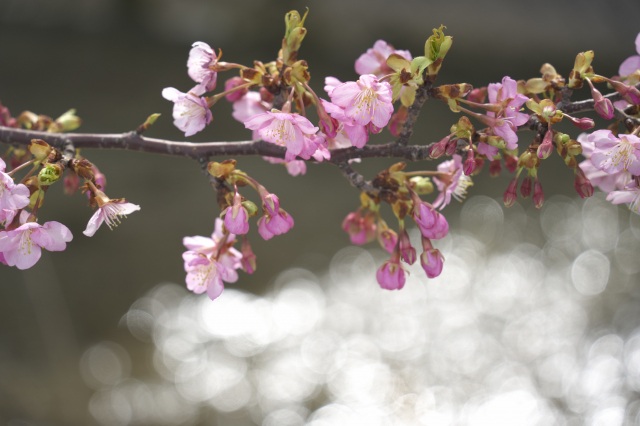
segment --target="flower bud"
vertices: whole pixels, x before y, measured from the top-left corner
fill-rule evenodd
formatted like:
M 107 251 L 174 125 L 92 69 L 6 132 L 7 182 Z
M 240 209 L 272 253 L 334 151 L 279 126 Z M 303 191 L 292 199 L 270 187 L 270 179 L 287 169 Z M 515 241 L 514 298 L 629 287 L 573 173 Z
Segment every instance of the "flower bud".
M 553 150 L 553 131 L 547 130 L 543 139 L 542 143 L 538 146 L 537 153 L 538 158 L 543 159 L 547 159 Z
M 74 113 L 76 113 L 75 109 L 70 109 L 55 120 L 56 128 L 59 132 L 69 132 L 75 130 L 80 127 L 82 120 Z
M 420 195 L 426 195 L 432 193 L 434 190 L 434 186 L 430 178 L 426 177 L 418 176 L 410 178 L 410 182 L 413 184 L 413 188 L 416 193 Z
M 490 161 L 489 168 L 489 173 L 491 177 L 496 177 L 500 174 L 501 170 L 501 164 L 500 159 L 494 159 Z
M 54 183 L 59 180 L 64 170 L 62 166 L 58 164 L 46 164 L 40 171 L 38 174 L 38 183 L 40 187 L 48 186 Z
M 48 143 L 41 139 L 32 139 L 29 144 L 28 147 L 29 152 L 33 155 L 36 161 L 41 162 L 46 160 L 49 156 L 53 149 Z
M 507 188 L 503 196 L 503 202 L 506 207 L 512 207 L 515 202 L 517 198 L 517 184 L 518 180 L 517 177 L 512 179 Z
M 536 177 L 534 184 L 534 192 L 533 199 L 535 207 L 539 209 L 543 206 L 544 202 L 544 193 L 541 185 L 538 179 Z
M 520 194 L 521 194 L 523 198 L 527 198 L 531 195 L 533 184 L 533 182 L 529 175 L 523 179 L 523 180 L 520 186 Z
M 586 176 L 580 167 L 575 167 L 575 172 L 574 187 L 581 198 L 587 198 L 593 196 L 594 189 L 590 181 Z
M 209 174 L 216 178 L 226 180 L 229 176 L 235 170 L 236 160 L 226 160 L 221 163 L 217 162 L 209 162 L 207 169 Z

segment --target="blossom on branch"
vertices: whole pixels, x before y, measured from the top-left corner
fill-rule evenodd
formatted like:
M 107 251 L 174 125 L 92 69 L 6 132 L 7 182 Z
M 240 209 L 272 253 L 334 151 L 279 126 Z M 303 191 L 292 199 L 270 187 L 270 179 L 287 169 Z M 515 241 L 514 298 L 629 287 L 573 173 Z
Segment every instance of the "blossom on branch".
M 186 137 L 192 136 L 205 128 L 212 120 L 212 114 L 205 98 L 200 97 L 193 93 L 183 93 L 174 88 L 170 87 L 162 90 L 162 96 L 166 99 L 174 103 L 173 111 L 174 125 L 179 129 L 184 132 Z
M 210 238 L 201 236 L 185 237 L 182 242 L 187 249 L 183 254 L 184 267 L 187 274 L 186 279 L 187 288 L 197 294 L 207 293 L 210 299 L 215 299 L 221 294 L 224 288 L 224 282 L 234 283 L 238 278 L 237 269 L 242 267 L 242 255 L 239 251 L 232 247 L 235 242 L 235 235 L 224 231 L 222 219 L 217 218 L 215 222 L 215 230 Z
M 124 199 L 111 199 L 105 194 L 94 186 L 91 190 L 92 194 L 92 199 L 94 199 L 98 206 L 98 208 L 89 221 L 83 234 L 88 237 L 92 237 L 101 225 L 105 222 L 110 230 L 117 226 L 121 221 L 120 217 L 124 217 L 136 211 L 140 210 L 140 206 L 128 202 Z
M 11 176 L 4 172 L 6 165 L 4 161 L 0 158 L 0 224 L 8 224 L 12 222 L 17 212 L 29 204 L 30 190 L 23 184 L 16 184 Z
M 495 118 L 495 123 L 491 128 L 494 134 L 503 138 L 506 143 L 506 150 L 513 150 L 517 148 L 518 137 L 516 133 L 517 127 L 521 126 L 527 122 L 529 118 L 528 114 L 519 111 L 529 98 L 517 92 L 517 82 L 506 75 L 500 83 L 493 83 L 488 85 L 487 90 L 489 102 L 501 107 L 498 112 L 487 111 L 487 116 Z
M 317 151 L 320 145 L 324 144 L 324 139 L 318 132 L 319 128 L 313 125 L 307 118 L 295 113 L 287 113 L 274 110 L 255 115 L 246 120 L 244 124 L 246 128 L 256 131 L 262 140 L 286 147 L 285 160 L 291 161 L 298 157 L 305 159 L 310 159 L 313 154 Z
M 355 61 L 355 70 L 359 75 L 372 74 L 379 78 L 394 72 L 387 64 L 388 57 L 392 54 L 397 54 L 411 62 L 412 56 L 408 50 L 396 50 L 394 47 L 383 40 L 377 40 L 372 48 L 370 48 Z
M 0 231 L 0 252 L 4 259 L 4 263 L 9 266 L 14 266 L 22 270 L 30 268 L 35 265 L 41 256 L 41 249 L 45 249 L 49 251 L 63 251 L 66 247 L 66 243 L 71 241 L 73 237 L 69 229 L 64 225 L 58 222 L 51 221 L 41 225 L 35 222 L 27 222 L 12 230 L 4 231 Z
M 187 63 L 188 70 L 188 74 L 198 85 L 191 90 L 194 94 L 199 95 L 215 89 L 217 80 L 217 73 L 214 69 L 218 59 L 211 47 L 206 43 L 197 41 L 192 46 Z

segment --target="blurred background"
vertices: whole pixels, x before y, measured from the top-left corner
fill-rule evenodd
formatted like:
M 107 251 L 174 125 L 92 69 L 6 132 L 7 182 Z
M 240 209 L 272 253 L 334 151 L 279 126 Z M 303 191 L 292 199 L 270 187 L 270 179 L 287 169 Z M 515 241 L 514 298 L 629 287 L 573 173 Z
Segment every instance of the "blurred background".
M 417 270 L 403 292 L 392 294 L 378 290 L 374 275 L 382 253 L 350 249 L 339 224 L 358 204 L 358 194 L 331 165 L 310 166 L 307 175 L 291 179 L 284 169 L 255 158 L 239 158 L 239 166 L 276 193 L 297 222 L 293 232 L 265 243 L 254 233 L 251 238 L 259 263 L 254 276 L 244 276 L 215 302 L 193 297 L 183 288 L 182 237 L 188 235 L 210 235 L 218 212 L 213 191 L 195 161 L 121 151 L 84 151 L 107 176 L 107 195 L 125 198 L 143 207 L 112 233 L 102 229 L 91 240 L 81 235 L 92 212 L 82 196 L 65 197 L 60 186 L 51 188 L 39 219 L 66 223 L 76 237 L 63 253 L 45 253 L 35 268 L 25 271 L 0 268 L 0 423 L 11 425 L 163 424 L 278 425 L 325 424 L 471 424 L 638 424 L 638 324 L 638 218 L 597 198 L 586 203 L 574 201 L 571 174 L 558 159 L 547 160 L 540 174 L 548 202 L 542 212 L 530 209 L 529 200 L 507 211 L 498 204 L 509 178 L 478 177 L 469 193 L 483 196 L 444 210 L 456 233 L 445 243 L 446 273 L 441 279 L 427 282 Z M 25 109 L 55 117 L 73 107 L 84 120 L 80 132 L 122 132 L 134 129 L 151 113 L 163 114 L 147 135 L 183 141 L 183 135 L 172 126 L 171 104 L 160 96 L 163 87 L 191 88 L 185 65 L 191 43 L 200 40 L 224 51 L 224 60 L 248 64 L 275 58 L 283 32 L 283 14 L 292 9 L 310 9 L 301 57 L 309 61 L 313 88 L 321 94 L 325 75 L 354 79 L 353 61 L 379 38 L 419 56 L 432 28 L 444 24 L 454 40 L 438 82 L 486 85 L 508 75 L 518 80 L 537 76 L 542 63 L 549 62 L 566 77 L 578 51 L 596 50 L 594 68 L 603 75 L 615 75 L 621 61 L 633 54 L 640 6 L 637 1 L 563 3 L 495 1 L 481 6 L 471 0 L 451 2 L 371 0 L 367 2 L 249 0 L 243 3 L 207 0 L 1 0 L 0 5 L 0 100 L 15 116 Z M 221 102 L 213 109 L 214 123 L 190 141 L 246 140 L 250 133 L 230 117 L 231 106 Z M 435 102 L 423 110 L 413 143 L 439 140 L 457 118 Z M 392 161 L 371 160 L 357 168 L 369 178 Z M 319 355 L 334 350 L 343 358 L 324 360 Z M 599 406 L 594 402 L 604 388 L 609 398 Z

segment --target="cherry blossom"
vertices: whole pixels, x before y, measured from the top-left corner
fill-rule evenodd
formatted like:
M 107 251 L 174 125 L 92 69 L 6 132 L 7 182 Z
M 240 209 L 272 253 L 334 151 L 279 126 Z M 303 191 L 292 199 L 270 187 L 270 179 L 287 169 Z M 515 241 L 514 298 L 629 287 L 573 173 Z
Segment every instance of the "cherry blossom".
M 298 156 L 304 159 L 310 159 L 313 154 L 317 151 L 318 147 L 324 143 L 324 139 L 321 135 L 317 135 L 319 128 L 313 125 L 307 118 L 295 113 L 288 113 L 276 111 L 268 111 L 253 116 L 244 122 L 246 128 L 256 131 L 262 140 L 286 147 L 285 159 L 289 161 L 293 160 Z
M 638 179 L 631 181 L 624 189 L 620 190 L 613 191 L 608 194 L 606 199 L 613 204 L 627 204 L 630 210 L 635 213 L 640 214 L 640 187 L 638 184 Z
M 467 188 L 473 185 L 471 178 L 463 173 L 462 157 L 458 154 L 454 154 L 451 160 L 446 161 L 438 165 L 437 169 L 441 174 L 433 178 L 440 193 L 432 205 L 441 210 L 450 203 L 452 197 L 461 202 L 466 196 Z
M 631 134 L 626 135 L 622 134 L 617 137 L 609 130 L 597 130 L 587 138 L 595 144 L 590 158 L 594 166 L 608 173 L 612 174 L 623 171 L 627 171 L 633 175 L 640 175 L 640 138 Z
M 166 99 L 174 103 L 173 111 L 174 125 L 179 129 L 184 132 L 186 137 L 192 136 L 205 128 L 212 120 L 212 114 L 205 98 L 200 97 L 193 93 L 183 93 L 174 88 L 170 87 L 162 90 L 162 96 Z
M 6 165 L 4 161 L 0 158 L 0 224 L 5 223 L 7 224 L 12 222 L 18 210 L 27 206 L 29 203 L 30 190 L 23 184 L 15 184 L 12 177 L 5 173 L 4 172 Z
M 98 204 L 98 208 L 89 221 L 83 234 L 89 237 L 93 236 L 100 226 L 105 222 L 110 229 L 112 229 L 117 226 L 121 221 L 120 217 L 123 217 L 136 211 L 140 210 L 140 206 L 128 202 L 124 199 L 109 199 L 105 194 L 98 190 L 95 190 L 95 197 Z
M 192 46 L 187 63 L 188 71 L 188 75 L 198 84 L 191 90 L 194 94 L 199 95 L 215 89 L 217 80 L 217 73 L 214 68 L 218 59 L 213 50 L 207 43 L 197 41 Z
M 41 256 L 41 249 L 45 249 L 49 251 L 63 251 L 66 247 L 66 243 L 71 241 L 73 237 L 69 229 L 64 225 L 58 222 L 51 221 L 41 225 L 35 222 L 27 222 L 12 230 L 4 231 L 0 231 L 0 251 L 4 258 L 4 262 L 9 266 L 14 266 L 22 270 L 30 268 L 35 265 Z
M 359 80 L 355 82 L 345 82 L 332 89 L 329 95 L 331 99 L 332 103 L 344 109 L 344 116 L 361 126 L 370 124 L 374 125 L 377 129 L 382 129 L 387 125 L 393 113 L 392 94 L 392 89 L 388 82 L 379 82 L 376 76 L 369 74 L 361 76 Z M 336 119 L 340 119 L 332 114 Z
M 231 246 L 235 243 L 235 235 L 224 232 L 222 219 L 216 218 L 214 231 L 211 238 L 201 236 L 185 237 L 182 242 L 187 249 L 183 254 L 184 267 L 187 274 L 186 279 L 187 288 L 197 294 L 206 293 L 212 300 L 218 297 L 224 289 L 224 282 L 235 282 L 238 278 L 237 269 L 242 268 L 242 254 Z
M 411 52 L 404 50 L 396 50 L 393 46 L 382 40 L 377 40 L 372 48 L 370 48 L 355 61 L 355 70 L 359 75 L 372 74 L 379 78 L 384 76 L 393 72 L 393 71 L 387 64 L 387 58 L 394 53 L 410 61 L 412 58 Z
M 619 74 L 623 77 L 627 77 L 640 69 L 640 32 L 635 39 L 635 43 L 636 51 L 639 55 L 633 55 L 624 60 L 621 64 L 619 68 Z
M 493 83 L 488 85 L 487 90 L 489 101 L 490 103 L 502 106 L 501 110 L 497 113 L 488 110 L 487 115 L 495 118 L 495 125 L 491 126 L 493 133 L 506 141 L 506 150 L 513 150 L 517 148 L 517 144 L 518 138 L 516 132 L 517 127 L 521 126 L 527 122 L 529 118 L 529 114 L 518 112 L 528 99 L 527 97 L 517 92 L 517 82 L 506 75 L 500 83 Z

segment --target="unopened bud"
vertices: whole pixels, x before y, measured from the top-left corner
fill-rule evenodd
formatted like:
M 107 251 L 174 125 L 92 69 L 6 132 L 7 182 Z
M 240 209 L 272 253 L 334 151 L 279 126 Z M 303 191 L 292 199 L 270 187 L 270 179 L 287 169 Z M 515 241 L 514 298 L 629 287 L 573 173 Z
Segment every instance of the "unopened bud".
M 534 184 L 534 192 L 533 199 L 535 207 L 539 209 L 543 206 L 544 202 L 544 193 L 541 185 L 538 179 L 536 177 Z
M 41 139 L 32 139 L 29 144 L 28 148 L 30 153 L 34 156 L 35 160 L 40 162 L 44 161 L 48 158 L 50 154 L 53 149 L 48 143 Z
M 426 195 L 432 193 L 434 190 L 434 186 L 430 178 L 426 177 L 418 176 L 410 178 L 410 182 L 413 184 L 413 188 L 416 193 L 420 195 Z
M 594 189 L 589 179 L 585 175 L 583 171 L 579 167 L 575 167 L 575 172 L 574 187 L 581 198 L 587 198 L 593 196 Z
M 503 196 L 503 200 L 505 207 L 512 207 L 515 202 L 517 198 L 517 185 L 518 181 L 517 177 L 512 179 L 507 188 Z
M 526 176 L 523 180 L 520 186 L 520 194 L 521 194 L 523 198 L 527 198 L 531 195 L 533 184 L 533 182 L 530 176 Z
M 236 160 L 226 160 L 220 163 L 218 162 L 210 162 L 207 168 L 208 172 L 214 177 L 220 179 L 227 179 L 231 173 L 235 170 Z
M 77 129 L 81 125 L 82 121 L 76 114 L 76 109 L 70 109 L 55 120 L 55 122 L 57 125 L 57 129 L 61 132 L 69 132 Z
M 54 183 L 59 180 L 64 170 L 63 167 L 58 164 L 47 164 L 42 168 L 38 174 L 38 183 L 40 187 L 44 186 L 48 186 Z
M 553 150 L 553 131 L 547 130 L 543 139 L 542 143 L 538 146 L 537 153 L 538 158 L 543 159 L 547 159 Z
M 433 159 L 437 159 L 441 157 L 445 153 L 448 141 L 449 141 L 451 136 L 446 136 L 446 137 L 439 141 L 433 145 L 431 147 L 429 151 L 429 156 Z
M 474 172 L 476 165 L 475 157 L 473 149 L 469 149 L 467 152 L 467 157 L 464 162 L 463 167 L 463 171 L 465 175 L 469 176 Z

